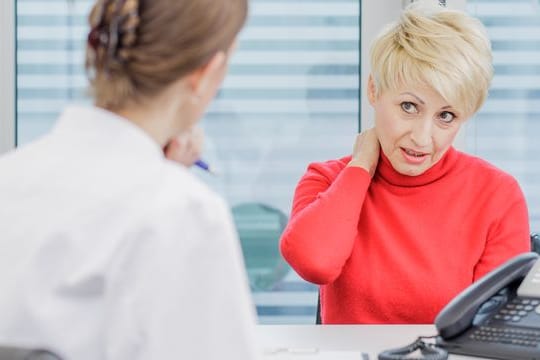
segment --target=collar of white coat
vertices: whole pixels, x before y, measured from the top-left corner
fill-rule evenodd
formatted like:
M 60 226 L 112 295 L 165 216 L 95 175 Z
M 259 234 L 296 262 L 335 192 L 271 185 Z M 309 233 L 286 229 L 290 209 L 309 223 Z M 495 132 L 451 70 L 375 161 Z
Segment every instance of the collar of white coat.
M 164 159 L 163 152 L 159 144 L 142 129 L 129 120 L 105 109 L 94 106 L 69 106 L 63 112 L 57 122 L 53 130 L 57 134 L 71 138 L 79 145 L 98 146 L 105 148 L 122 148 L 133 156 L 138 158 L 143 157 L 151 157 Z

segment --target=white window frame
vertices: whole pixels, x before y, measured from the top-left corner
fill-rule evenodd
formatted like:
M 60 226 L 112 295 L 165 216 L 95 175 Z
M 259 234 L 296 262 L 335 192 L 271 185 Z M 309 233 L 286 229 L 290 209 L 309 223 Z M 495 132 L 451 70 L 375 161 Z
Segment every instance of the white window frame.
M 15 148 L 15 137 L 16 95 L 16 76 L 15 72 L 16 60 L 15 43 L 16 39 L 15 26 L 15 0 L 2 0 L 0 3 L 0 91 L 0 154 Z

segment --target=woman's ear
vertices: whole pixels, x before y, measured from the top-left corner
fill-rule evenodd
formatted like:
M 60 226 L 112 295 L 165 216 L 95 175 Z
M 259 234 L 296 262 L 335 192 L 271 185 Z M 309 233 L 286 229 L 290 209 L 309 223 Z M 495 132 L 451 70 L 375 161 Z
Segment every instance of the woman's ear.
M 225 68 L 227 59 L 224 52 L 220 51 L 213 55 L 209 62 L 192 72 L 188 77 L 188 82 L 194 94 L 198 98 L 209 98 L 206 94 L 210 93 L 210 99 L 221 84 L 226 72 L 226 68 Z
M 373 107 L 377 98 L 377 91 L 375 83 L 373 79 L 373 76 L 370 74 L 368 79 L 367 90 L 368 100 Z

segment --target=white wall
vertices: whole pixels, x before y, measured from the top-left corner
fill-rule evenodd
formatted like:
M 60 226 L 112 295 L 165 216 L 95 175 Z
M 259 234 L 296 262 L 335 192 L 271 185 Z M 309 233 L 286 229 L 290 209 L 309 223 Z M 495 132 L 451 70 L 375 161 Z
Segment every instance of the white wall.
M 0 3 L 0 154 L 14 147 L 15 129 L 15 20 L 15 11 L 14 0 L 1 0 Z
M 384 25 L 397 19 L 401 10 L 401 1 L 397 0 L 361 0 L 362 7 L 361 12 L 361 92 L 361 128 L 366 129 L 373 126 L 373 111 L 368 101 L 366 93 L 367 80 L 370 74 L 369 53 L 370 46 L 373 39 Z

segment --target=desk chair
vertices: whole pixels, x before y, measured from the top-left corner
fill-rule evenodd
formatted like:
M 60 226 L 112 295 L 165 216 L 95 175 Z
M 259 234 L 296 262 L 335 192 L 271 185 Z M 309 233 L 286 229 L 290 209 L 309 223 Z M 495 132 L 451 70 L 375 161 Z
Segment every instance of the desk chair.
M 0 346 L 0 360 L 62 360 L 59 356 L 49 351 L 41 349 L 23 348 L 19 347 L 5 346 Z
M 531 233 L 530 237 L 531 245 L 531 251 L 535 252 L 539 254 L 540 254 L 540 234 L 536 233 Z M 317 299 L 316 322 L 314 322 L 318 325 L 322 324 L 321 317 L 320 295 L 320 291 L 319 291 Z
M 261 203 L 251 202 L 238 204 L 232 207 L 232 211 L 233 217 L 240 240 L 251 289 L 254 291 L 267 291 L 272 289 L 275 285 L 281 281 L 290 270 L 290 266 L 285 261 L 282 257 L 279 250 L 279 240 L 288 220 L 287 216 L 279 209 Z
M 321 314 L 320 297 L 320 292 L 319 290 L 317 297 L 317 302 L 316 319 L 316 323 L 317 325 L 321 325 L 322 323 Z
M 530 238 L 531 240 L 531 249 L 532 251 L 537 253 L 540 254 L 540 234 L 536 233 L 532 233 Z

